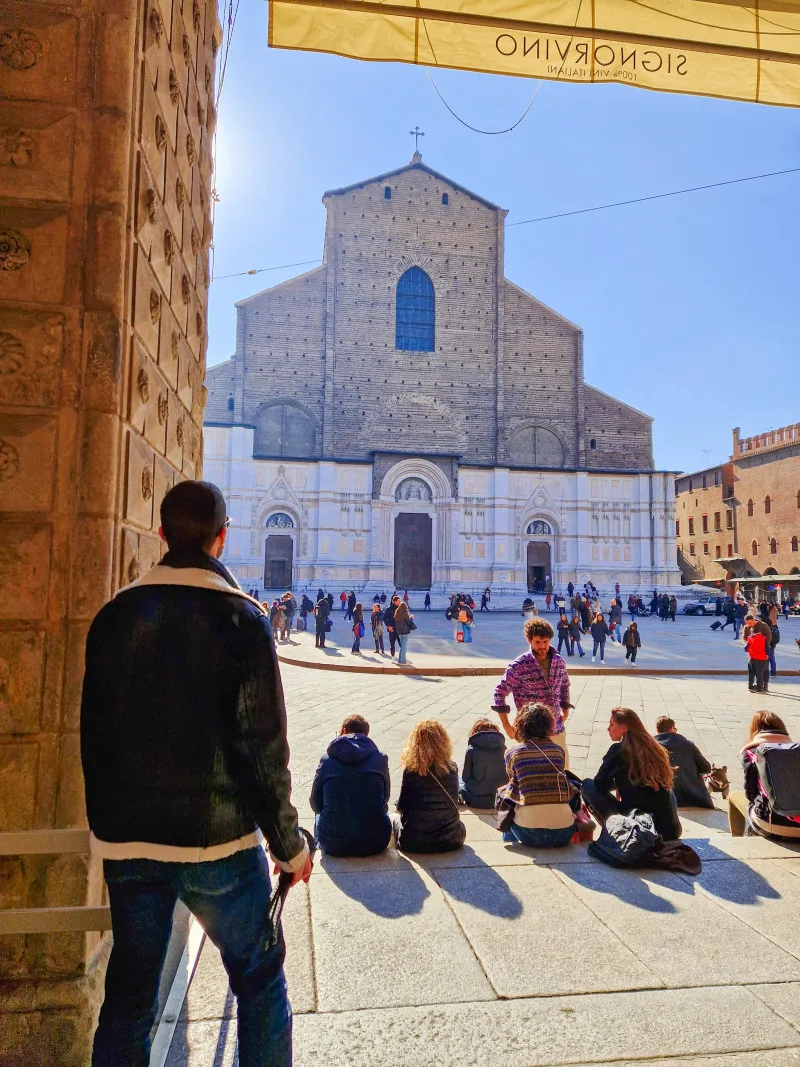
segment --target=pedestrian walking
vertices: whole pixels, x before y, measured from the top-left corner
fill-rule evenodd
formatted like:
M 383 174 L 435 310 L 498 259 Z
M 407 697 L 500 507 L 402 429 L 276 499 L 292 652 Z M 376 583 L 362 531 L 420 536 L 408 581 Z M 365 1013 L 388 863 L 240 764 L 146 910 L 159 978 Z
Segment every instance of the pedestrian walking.
M 354 591 L 351 590 L 347 597 L 345 619 L 352 621 L 354 611 L 356 607 L 357 600 Z
M 322 595 L 316 604 L 315 613 L 315 647 L 324 649 L 326 633 L 330 627 L 330 618 L 331 606 L 329 600 L 326 596 Z
M 347 603 L 348 597 L 346 591 L 342 590 L 339 596 L 341 607 L 341 611 L 345 612 L 347 607 Z
M 674 594 L 669 598 L 669 617 L 672 622 L 676 622 L 677 606 L 677 599 Z
M 622 645 L 622 605 L 620 600 L 617 598 L 612 601 L 609 618 L 609 627 L 611 642 L 616 642 Z
M 609 634 L 609 629 L 602 613 L 598 612 L 595 616 L 590 628 L 590 632 L 593 640 L 592 662 L 594 663 L 599 649 L 600 657 L 600 663 L 604 664 L 604 655 L 606 639 Z
M 403 597 L 403 601 L 407 606 L 409 603 L 409 594 L 407 588 L 404 592 Z
M 459 611 L 458 619 L 463 637 L 463 644 L 472 643 L 473 637 L 474 613 L 466 601 L 461 604 Z
M 240 1065 L 289 1067 L 292 1060 L 292 1019 L 283 971 L 285 947 L 281 927 L 273 928 L 269 915 L 271 887 L 267 856 L 260 846 L 259 829 L 267 840 L 272 857 L 292 886 L 309 878 L 312 862 L 290 801 L 286 717 L 278 663 L 269 621 L 258 603 L 246 595 L 220 560 L 227 536 L 226 504 L 218 488 L 207 481 L 184 481 L 171 488 L 162 500 L 160 534 L 169 548 L 162 561 L 103 607 L 92 623 L 87 639 L 81 710 L 81 753 L 92 854 L 103 861 L 114 940 L 105 978 L 105 995 L 94 1040 L 92 1067 L 148 1064 L 162 968 L 168 949 L 175 905 L 182 899 L 218 945 L 235 999 Z
M 383 618 L 383 613 L 379 604 L 374 604 L 370 620 L 371 629 L 375 644 L 375 651 L 381 655 L 385 654 L 383 635 L 385 631 L 385 624 Z
M 363 618 L 363 606 L 360 602 L 355 605 L 352 616 L 353 624 L 352 628 L 354 636 L 354 640 L 350 654 L 361 655 L 360 646 L 360 642 L 365 633 L 365 628 Z
M 397 636 L 397 640 L 399 648 L 398 665 L 405 665 L 407 662 L 407 654 L 409 638 L 412 631 L 416 629 L 416 625 L 413 620 L 413 616 L 409 611 L 407 603 L 403 602 L 399 603 L 395 611 L 394 620 Z
M 485 589 L 481 596 L 480 611 L 489 611 L 488 604 L 488 596 Z
M 566 652 L 567 656 L 573 656 L 571 641 L 570 624 L 566 614 L 561 613 L 557 625 L 558 643 L 557 650 L 558 654 L 561 654 L 562 647 L 566 647 Z
M 586 654 L 583 650 L 581 645 L 582 629 L 580 617 L 576 612 L 569 623 L 569 635 L 571 643 L 571 654 L 574 654 L 575 648 L 577 648 L 579 654 L 579 658 L 583 658 Z
M 430 592 L 426 591 L 424 602 L 424 611 L 431 611 L 431 599 Z
M 625 633 L 623 641 L 626 651 L 626 661 L 629 661 L 631 665 L 635 665 L 638 650 L 641 646 L 641 638 L 636 621 L 632 621 Z
M 390 643 L 390 655 L 394 659 L 397 640 L 397 631 L 394 619 L 396 610 L 401 603 L 399 595 L 394 594 L 389 605 L 384 612 L 383 616 Z

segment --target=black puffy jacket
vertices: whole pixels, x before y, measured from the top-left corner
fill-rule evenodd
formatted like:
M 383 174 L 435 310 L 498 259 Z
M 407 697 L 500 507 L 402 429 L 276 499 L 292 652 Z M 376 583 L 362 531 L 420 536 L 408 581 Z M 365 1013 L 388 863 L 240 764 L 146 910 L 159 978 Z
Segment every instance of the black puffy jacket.
M 310 806 L 318 816 L 316 828 L 317 839 L 324 851 L 337 856 L 367 856 L 382 852 L 388 845 L 391 835 L 391 824 L 388 814 L 390 783 L 387 756 L 381 752 L 370 738 L 363 734 L 339 735 L 331 742 L 316 771 L 310 798 Z
M 464 842 L 466 830 L 460 818 L 457 802 L 459 786 L 457 767 L 452 762 L 450 771 L 444 775 L 420 775 L 407 771 L 403 772 L 401 790 L 397 805 L 401 818 L 400 849 L 409 852 L 436 853 L 457 850 Z
M 501 786 L 507 784 L 508 778 L 505 763 L 505 738 L 498 730 L 482 730 L 470 736 L 465 756 L 462 777 L 464 782 L 463 797 L 466 804 L 480 808 L 494 808 L 496 791 Z

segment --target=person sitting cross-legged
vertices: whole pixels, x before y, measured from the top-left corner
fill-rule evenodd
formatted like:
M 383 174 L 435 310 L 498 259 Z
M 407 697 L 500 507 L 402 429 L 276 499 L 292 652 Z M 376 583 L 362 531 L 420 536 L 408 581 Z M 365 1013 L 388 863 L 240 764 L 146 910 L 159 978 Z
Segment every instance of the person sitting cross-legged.
M 310 806 L 316 814 L 315 835 L 320 848 L 326 853 L 336 856 L 368 856 L 384 852 L 391 838 L 392 826 L 388 811 L 390 780 L 387 758 L 369 737 L 369 724 L 361 715 L 353 714 L 344 719 L 338 736 L 330 743 L 317 768 L 310 797 Z
M 675 770 L 673 789 L 678 807 L 694 807 L 713 808 L 714 804 L 702 776 L 711 772 L 712 766 L 692 741 L 677 732 L 675 721 L 663 715 L 656 722 L 656 741 L 667 750 L 671 764 Z
M 462 847 L 466 834 L 466 829 L 460 818 L 458 803 L 459 780 L 457 766 L 452 760 L 452 744 L 445 728 L 437 720 L 429 719 L 418 722 L 414 727 L 401 755 L 403 770 L 401 789 L 397 804 L 399 819 L 396 823 L 398 846 L 403 852 L 437 853 L 452 851 Z
M 629 708 L 612 708 L 608 730 L 612 742 L 595 777 L 583 781 L 581 788 L 583 799 L 595 817 L 603 824 L 610 814 L 627 814 L 636 809 L 652 815 L 656 831 L 665 841 L 678 840 L 682 831 L 673 790 L 674 772 L 665 749 L 649 734 L 638 715 Z
M 732 790 L 729 796 L 729 824 L 732 836 L 742 836 L 748 831 L 761 836 L 785 841 L 800 842 L 800 816 L 792 813 L 797 812 L 800 775 L 800 751 L 792 744 L 787 727 L 778 715 L 769 711 L 763 710 L 756 713 L 751 720 L 748 739 L 741 751 L 741 757 L 744 776 L 744 791 Z M 781 799 L 786 801 L 790 812 L 775 809 Z M 762 778 L 762 768 L 769 787 L 769 793 Z
M 555 731 L 554 712 L 544 704 L 531 702 L 522 706 L 515 719 L 514 730 L 518 744 L 509 749 L 505 757 L 509 783 L 506 797 L 516 804 L 511 829 L 503 833 L 503 840 L 533 847 L 559 847 L 568 845 L 575 831 L 575 815 L 580 806 L 580 795 L 565 773 L 565 751 L 553 738 Z
M 477 720 L 471 729 L 464 761 L 460 797 L 463 802 L 471 807 L 493 809 L 497 789 L 507 783 L 508 779 L 505 763 L 505 740 L 502 732 L 494 721 L 483 718 Z

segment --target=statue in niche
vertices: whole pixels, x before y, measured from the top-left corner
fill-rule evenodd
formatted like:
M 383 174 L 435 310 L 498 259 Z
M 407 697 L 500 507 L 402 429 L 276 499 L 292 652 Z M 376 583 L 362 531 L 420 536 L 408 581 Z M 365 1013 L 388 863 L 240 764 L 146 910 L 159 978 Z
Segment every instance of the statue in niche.
M 542 520 L 535 520 L 528 525 L 527 534 L 532 535 L 552 535 L 553 532 L 551 526 L 546 522 Z
M 432 493 L 430 487 L 422 478 L 410 477 L 403 480 L 397 488 L 395 495 L 395 500 L 399 502 L 432 502 Z
M 291 517 L 287 513 L 278 512 L 269 516 L 266 523 L 266 528 L 289 529 L 294 528 L 294 523 Z

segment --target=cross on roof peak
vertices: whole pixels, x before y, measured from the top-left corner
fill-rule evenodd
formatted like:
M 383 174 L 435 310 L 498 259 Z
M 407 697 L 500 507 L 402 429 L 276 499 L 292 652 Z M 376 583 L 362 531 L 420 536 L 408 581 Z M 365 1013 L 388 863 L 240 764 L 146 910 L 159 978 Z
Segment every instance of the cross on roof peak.
M 421 162 L 422 158 L 421 154 L 419 151 L 419 138 L 425 136 L 424 132 L 420 130 L 418 126 L 415 126 L 415 130 L 409 131 L 410 135 L 415 137 L 415 150 L 412 158 L 412 162 Z

